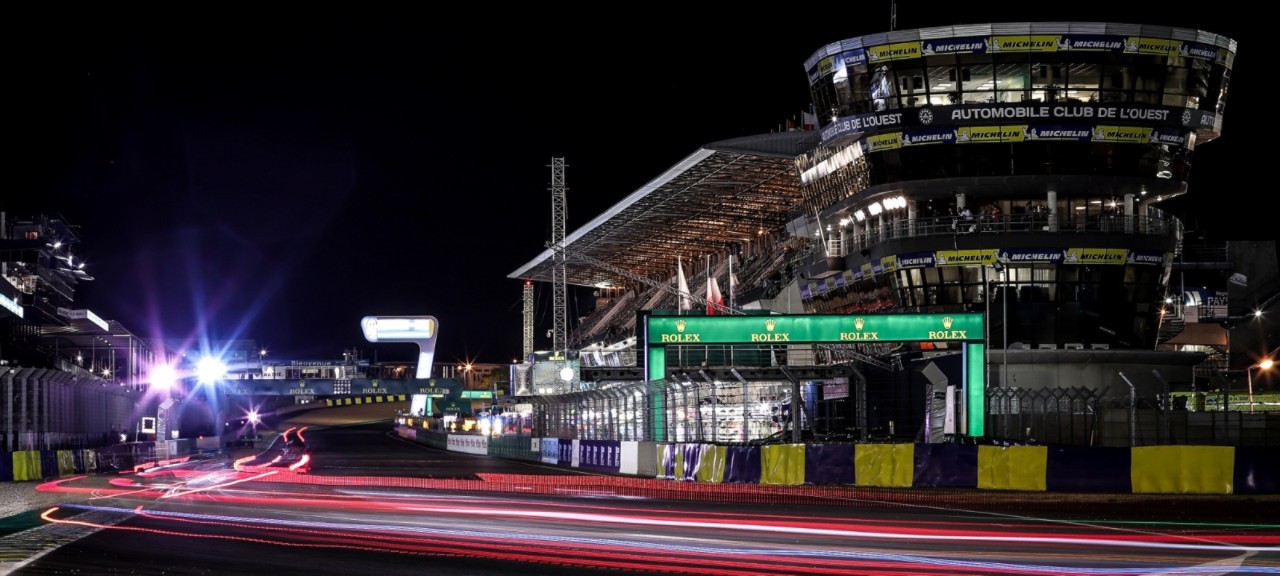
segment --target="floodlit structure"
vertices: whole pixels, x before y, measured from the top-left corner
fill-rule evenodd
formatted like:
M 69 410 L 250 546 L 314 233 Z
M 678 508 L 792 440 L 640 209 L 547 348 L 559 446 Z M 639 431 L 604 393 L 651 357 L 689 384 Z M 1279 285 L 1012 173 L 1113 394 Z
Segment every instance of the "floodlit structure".
M 1237 43 L 1228 38 L 1200 30 L 1111 23 L 1063 22 L 972 25 L 900 31 L 852 38 L 821 47 L 804 63 L 814 104 L 801 123 L 811 128 L 708 143 L 564 239 L 569 284 L 611 287 L 596 311 L 572 330 L 570 341 L 586 390 L 579 402 L 606 419 L 584 423 L 571 407 L 559 416 L 567 433 L 610 433 L 629 439 L 726 440 L 706 421 L 722 422 L 716 404 L 726 398 L 799 439 L 801 429 L 940 439 L 942 416 L 974 391 L 949 396 L 946 386 L 971 385 L 976 368 L 946 339 L 890 342 L 862 336 L 855 342 L 773 342 L 717 348 L 690 339 L 666 348 L 661 374 L 652 370 L 649 331 L 653 316 L 699 314 L 680 305 L 678 261 L 693 262 L 692 298 L 702 301 L 728 285 L 728 314 L 845 315 L 865 321 L 892 314 L 982 314 L 986 354 L 981 363 L 988 425 L 982 435 L 1015 438 L 1045 432 L 1020 423 L 1032 405 L 1067 403 L 1091 414 L 1104 404 L 1155 402 L 1198 381 L 1197 367 L 1224 350 L 1162 346 L 1182 328 L 1181 308 L 1165 304 L 1184 254 L 1183 222 L 1163 202 L 1188 192 L 1192 154 L 1221 135 Z M 508 277 L 551 282 L 558 251 L 546 250 Z M 1062 441 L 1084 441 L 1106 423 L 1094 420 Z M 771 427 L 746 425 L 730 440 L 750 440 Z M 636 398 L 606 391 L 635 386 Z M 537 368 L 526 390 L 541 390 Z M 1120 429 L 1125 443 L 1143 428 Z

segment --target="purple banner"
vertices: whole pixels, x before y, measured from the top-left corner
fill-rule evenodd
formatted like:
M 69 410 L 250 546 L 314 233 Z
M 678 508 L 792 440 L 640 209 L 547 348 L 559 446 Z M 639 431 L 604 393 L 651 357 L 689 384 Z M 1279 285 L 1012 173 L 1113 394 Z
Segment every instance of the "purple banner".
M 696 481 L 696 475 L 702 451 L 702 446 L 698 444 L 682 444 L 680 446 L 683 453 L 683 477 L 679 479 L 689 481 Z
M 855 483 L 854 448 L 852 444 L 806 444 L 805 449 L 805 484 L 824 485 L 851 485 Z
M 1131 450 L 1127 447 L 1067 447 L 1050 447 L 1047 454 L 1046 471 L 1046 491 L 1054 491 L 1132 493 L 1132 481 Z
M 1280 450 L 1275 448 L 1255 447 L 1235 447 L 1233 494 L 1280 493 Z
M 728 446 L 727 450 L 725 475 L 724 482 L 729 483 L 736 483 L 759 484 L 761 477 L 761 454 L 759 446 Z
M 914 450 L 914 467 L 913 486 L 924 487 L 977 488 L 977 465 L 978 445 L 946 444 L 916 444 Z
M 609 440 L 579 440 L 579 467 L 612 472 L 618 472 L 620 468 L 620 442 Z

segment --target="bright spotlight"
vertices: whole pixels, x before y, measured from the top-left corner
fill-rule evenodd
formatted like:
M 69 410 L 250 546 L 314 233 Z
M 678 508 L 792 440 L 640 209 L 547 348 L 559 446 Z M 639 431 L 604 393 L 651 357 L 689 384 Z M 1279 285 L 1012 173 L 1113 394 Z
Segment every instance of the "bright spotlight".
M 226 367 L 224 363 L 218 359 L 213 357 L 204 357 L 198 361 L 196 368 L 197 378 L 200 383 L 211 383 L 221 379 L 224 375 L 226 371 Z
M 151 371 L 149 381 L 152 387 L 158 389 L 170 389 L 177 379 L 177 375 L 176 370 L 171 366 L 166 364 L 162 364 L 154 367 Z
M 260 420 L 259 414 L 255 411 L 250 411 L 247 415 L 249 422 L 254 425 L 258 424 Z

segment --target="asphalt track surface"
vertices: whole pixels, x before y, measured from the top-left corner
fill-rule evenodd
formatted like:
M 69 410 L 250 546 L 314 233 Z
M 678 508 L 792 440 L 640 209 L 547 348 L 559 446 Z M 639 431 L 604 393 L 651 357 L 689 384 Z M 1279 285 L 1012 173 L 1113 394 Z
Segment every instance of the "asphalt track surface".
M 1275 498 L 1161 497 L 1114 495 L 991 494 L 974 491 L 893 491 L 858 489 L 816 492 L 781 503 L 773 495 L 745 492 L 712 503 L 669 488 L 687 483 L 651 480 L 653 491 L 636 490 L 638 479 L 589 475 L 544 465 L 435 450 L 395 437 L 382 405 L 298 414 L 279 427 L 303 427 L 315 462 L 305 483 L 253 474 L 227 484 L 226 461 L 189 463 L 183 479 L 173 475 L 92 477 L 59 484 L 68 494 L 67 506 L 48 513 L 47 539 L 58 547 L 0 568 L 13 574 L 379 574 L 608 574 L 629 573 L 716 574 L 1225 574 L 1280 573 L 1280 509 Z

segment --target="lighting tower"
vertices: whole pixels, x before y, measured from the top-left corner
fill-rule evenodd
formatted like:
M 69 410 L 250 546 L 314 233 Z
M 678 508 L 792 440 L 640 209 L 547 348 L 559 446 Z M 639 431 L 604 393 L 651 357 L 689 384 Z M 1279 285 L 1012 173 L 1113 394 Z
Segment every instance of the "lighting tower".
M 566 258 L 564 250 L 566 211 L 565 159 L 553 157 L 551 165 L 552 221 L 552 243 L 556 248 L 553 253 L 553 356 L 562 359 L 556 362 L 558 368 L 557 373 L 562 369 L 566 355 L 567 324 L 566 287 Z
M 522 362 L 529 362 L 529 359 L 534 350 L 534 288 L 532 280 L 526 280 L 523 289 L 523 347 Z

